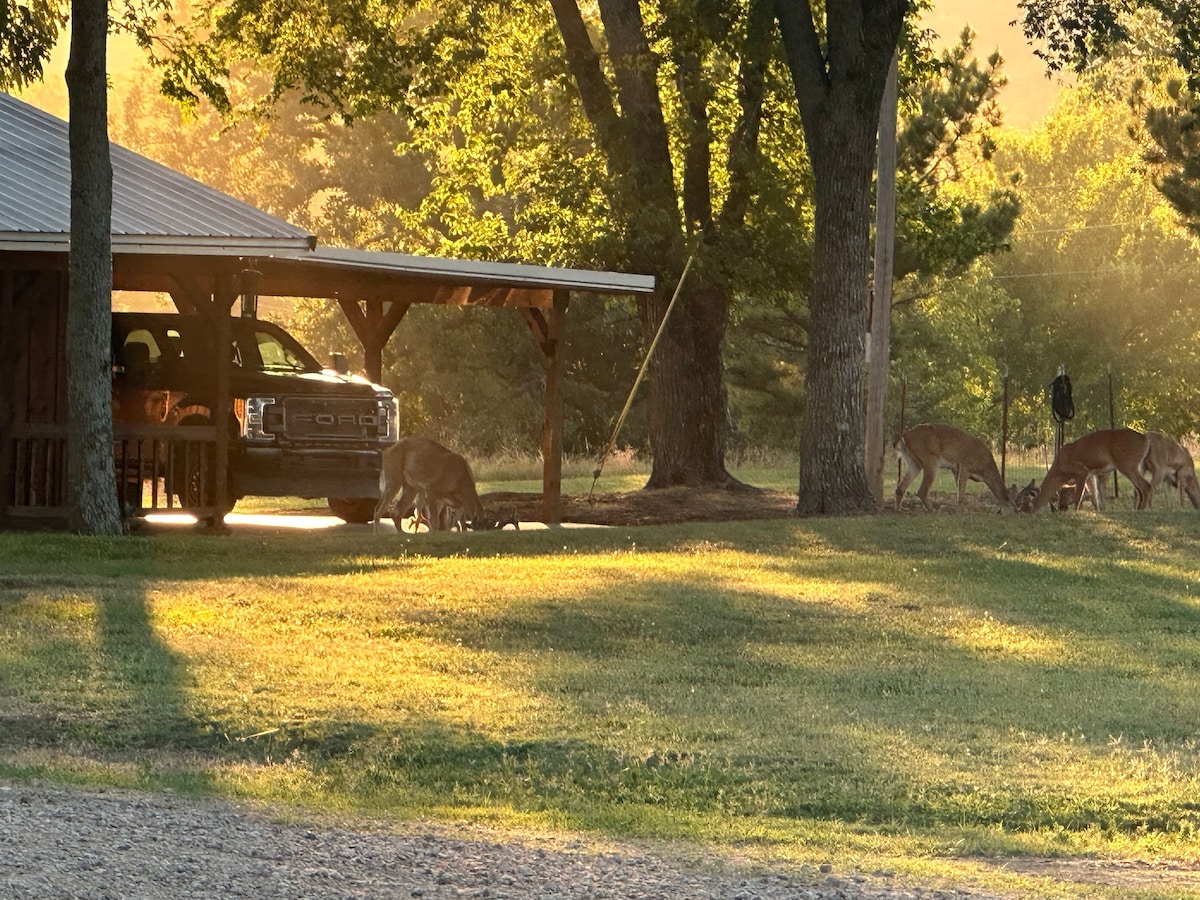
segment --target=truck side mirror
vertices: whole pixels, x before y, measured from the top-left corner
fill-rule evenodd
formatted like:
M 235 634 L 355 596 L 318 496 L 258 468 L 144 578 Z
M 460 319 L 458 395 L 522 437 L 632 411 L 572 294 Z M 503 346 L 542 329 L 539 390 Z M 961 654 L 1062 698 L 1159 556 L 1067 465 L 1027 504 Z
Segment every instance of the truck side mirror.
M 331 352 L 331 368 L 340 375 L 348 375 L 350 371 L 348 362 L 346 357 L 343 353 L 337 352 Z

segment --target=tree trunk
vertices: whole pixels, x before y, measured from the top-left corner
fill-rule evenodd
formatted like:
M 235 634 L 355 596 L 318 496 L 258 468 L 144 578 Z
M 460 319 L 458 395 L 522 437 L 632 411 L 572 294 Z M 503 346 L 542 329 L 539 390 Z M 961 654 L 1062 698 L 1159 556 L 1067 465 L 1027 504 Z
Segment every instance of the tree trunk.
M 112 172 L 107 127 L 106 35 L 108 18 L 106 0 L 73 0 L 71 49 L 66 75 L 69 97 L 69 134 L 71 169 L 71 238 L 66 343 L 68 404 L 68 498 L 70 527 L 81 534 L 120 534 L 121 520 L 114 474 L 111 370 L 111 324 L 112 278 L 111 235 Z
M 872 512 L 877 507 L 864 469 L 864 339 L 867 326 L 867 287 L 870 264 L 871 179 L 875 163 L 877 126 L 886 77 L 910 3 L 906 0 L 827 0 L 823 3 L 776 0 L 775 12 L 800 111 L 813 172 L 815 206 L 813 283 L 809 300 L 810 316 L 805 408 L 802 424 L 797 512 L 802 515 Z M 817 14 L 825 16 L 822 29 L 817 27 Z
M 674 311 L 657 346 L 650 370 L 648 426 L 653 452 L 653 469 L 646 488 L 736 484 L 724 466 L 726 394 L 724 384 L 723 355 L 729 296 L 723 286 L 684 283 Z M 662 285 L 653 299 L 640 305 L 641 319 L 647 347 L 675 290 L 675 283 Z M 688 281 L 697 277 L 694 263 Z
M 867 326 L 867 275 L 870 270 L 869 227 L 871 214 L 869 185 L 874 162 L 874 134 L 864 140 L 862 124 L 843 114 L 826 117 L 821 136 L 809 148 L 815 183 L 814 267 L 810 306 L 810 322 L 805 401 L 801 437 L 797 512 L 802 515 L 847 513 L 873 511 L 876 505 L 864 469 L 864 338 Z
M 615 92 L 611 89 L 576 0 L 550 0 L 585 111 L 613 176 L 611 198 L 614 214 L 624 223 L 629 265 L 636 271 L 656 274 L 659 291 L 649 300 L 639 300 L 638 313 L 645 346 L 649 347 L 669 305 L 686 260 L 682 255 L 685 237 L 658 80 L 659 60 L 651 49 L 638 0 L 601 0 L 599 5 Z M 711 277 L 704 280 L 694 267 L 685 284 L 656 349 L 649 371 L 648 427 L 652 452 L 652 470 L 647 488 L 731 484 L 724 463 L 726 401 L 722 355 L 729 302 L 728 287 Z M 710 154 L 698 148 L 688 152 L 688 214 L 703 226 L 709 223 Z M 700 84 L 694 84 L 692 135 L 709 140 Z

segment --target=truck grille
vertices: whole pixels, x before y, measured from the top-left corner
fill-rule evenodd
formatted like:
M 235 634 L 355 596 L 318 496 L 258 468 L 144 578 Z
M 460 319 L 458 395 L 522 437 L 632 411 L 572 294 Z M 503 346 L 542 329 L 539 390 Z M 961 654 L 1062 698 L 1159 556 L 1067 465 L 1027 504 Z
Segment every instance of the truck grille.
M 374 400 L 368 399 L 353 401 L 342 398 L 331 399 L 290 397 L 282 400 L 284 416 L 283 429 L 275 429 L 277 436 L 293 441 L 304 440 L 327 441 L 378 441 L 387 433 L 386 408 Z

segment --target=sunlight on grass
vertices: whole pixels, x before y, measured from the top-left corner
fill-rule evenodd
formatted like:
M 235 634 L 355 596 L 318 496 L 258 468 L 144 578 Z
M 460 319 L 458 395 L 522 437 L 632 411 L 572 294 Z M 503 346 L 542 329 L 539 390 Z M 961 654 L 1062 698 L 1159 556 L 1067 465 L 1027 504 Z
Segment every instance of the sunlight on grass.
M 982 617 L 961 626 L 951 635 L 960 645 L 981 657 L 1003 658 L 1033 662 L 1050 663 L 1064 660 L 1069 654 L 1069 646 L 1066 641 L 1020 626 L 996 620 L 991 614 L 985 612 Z
M 1027 517 L 940 515 L 406 537 L 351 530 L 87 539 L 63 535 L 0 536 L 0 774 L 222 794 L 321 810 L 340 819 L 435 817 L 513 827 L 695 842 L 716 852 L 810 864 L 837 856 L 868 872 L 879 868 L 1049 896 L 1086 896 L 1065 886 L 1049 892 L 973 858 L 1017 854 L 1198 858 L 1200 775 L 1200 516 L 1159 512 Z

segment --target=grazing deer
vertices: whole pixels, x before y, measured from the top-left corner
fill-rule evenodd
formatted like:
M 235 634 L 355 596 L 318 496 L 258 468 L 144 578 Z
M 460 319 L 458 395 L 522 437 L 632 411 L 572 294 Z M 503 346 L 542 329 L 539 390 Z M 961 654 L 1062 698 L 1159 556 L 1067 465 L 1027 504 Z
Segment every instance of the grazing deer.
M 481 513 L 470 518 L 465 515 L 462 509 L 443 499 L 433 496 L 428 498 L 421 496 L 417 503 L 418 526 L 422 520 L 432 530 L 449 530 L 468 531 L 501 530 L 508 526 L 512 526 L 514 530 L 520 530 L 520 520 L 513 509 L 498 517 L 486 516 Z
M 1146 435 L 1128 428 L 1095 431 L 1061 447 L 1042 483 L 1031 511 L 1036 512 L 1046 507 L 1068 481 L 1074 480 L 1081 495 L 1081 486 L 1093 475 L 1101 475 L 1116 469 L 1132 483 L 1135 493 L 1135 509 L 1149 508 L 1152 492 L 1151 484 L 1140 474 L 1140 469 L 1149 449 L 1149 440 Z
M 1090 503 L 1094 510 L 1099 511 L 1103 509 L 1103 503 L 1098 474 L 1092 471 L 1081 484 L 1074 478 L 1070 479 L 1058 490 L 1057 497 L 1051 499 L 1051 507 L 1059 511 L 1065 511 L 1069 509 L 1080 509 L 1085 501 Z
M 380 498 L 374 511 L 373 524 L 375 529 L 384 511 L 399 494 L 393 514 L 396 527 L 415 509 L 418 513 L 418 523 L 422 514 L 432 529 L 441 530 L 444 524 L 453 520 L 470 523 L 483 517 L 484 512 L 469 465 L 463 457 L 431 439 L 415 436 L 402 439 L 384 451 L 380 476 Z
M 896 488 L 896 508 L 900 511 L 903 498 L 918 470 L 922 472 L 922 479 L 916 494 L 926 510 L 932 510 L 928 494 L 939 468 L 947 468 L 954 472 L 957 484 L 959 506 L 964 505 L 967 480 L 982 481 L 1000 503 L 1003 513 L 1013 510 L 1013 498 L 1005 488 L 991 451 L 982 440 L 954 426 L 937 424 L 914 426 L 897 439 L 896 447 L 905 464 L 905 470 Z
M 1149 448 L 1140 470 L 1143 475 L 1148 475 L 1151 488 L 1156 489 L 1164 480 L 1177 486 L 1179 490 L 1181 506 L 1185 493 L 1195 509 L 1200 509 L 1200 486 L 1197 482 L 1193 461 L 1188 450 L 1172 438 L 1160 432 L 1148 432 Z
M 1030 483 L 1023 488 L 1018 489 L 1015 483 L 1009 487 L 1009 494 L 1014 510 L 1021 512 L 1027 512 L 1031 511 L 1034 498 L 1037 492 L 1036 481 L 1032 478 Z

